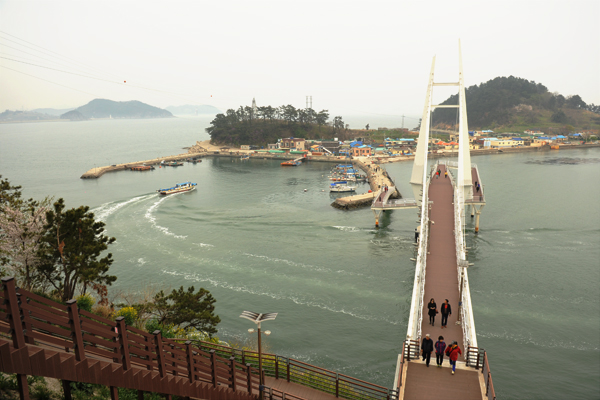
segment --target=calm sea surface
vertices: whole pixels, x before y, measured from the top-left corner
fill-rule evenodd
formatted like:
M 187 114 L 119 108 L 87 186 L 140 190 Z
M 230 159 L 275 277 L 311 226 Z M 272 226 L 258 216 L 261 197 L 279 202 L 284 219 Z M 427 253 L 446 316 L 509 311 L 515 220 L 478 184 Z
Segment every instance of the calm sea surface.
M 222 319 L 218 334 L 221 339 L 242 343 L 250 339 L 247 330 L 252 324 L 238 317 L 242 311 L 279 312 L 278 318 L 263 325 L 273 333 L 266 340 L 269 351 L 389 387 L 393 384 L 396 358 L 405 336 L 414 272 L 412 241 L 417 219 L 415 210 L 396 211 L 385 216 L 380 229 L 375 229 L 373 214 L 368 208 L 344 213 L 329 206 L 335 197 L 327 191 L 330 163 L 308 163 L 296 168 L 281 168 L 278 161 L 206 158 L 201 164 L 143 172 L 124 171 L 105 175 L 97 180 L 82 180 L 78 177 L 92 167 L 181 153 L 183 147 L 208 138 L 204 130 L 212 118 L 152 120 L 110 120 L 16 124 L 0 124 L 0 175 L 23 187 L 26 197 L 64 197 L 68 206 L 89 205 L 107 225 L 108 234 L 118 239 L 111 248 L 115 261 L 110 271 L 119 277 L 111 292 L 140 292 L 144 287 L 164 288 L 194 285 L 209 289 L 217 300 L 217 312 Z M 488 202 L 481 216 L 481 232 L 475 237 L 472 222 L 468 220 L 470 255 L 469 273 L 479 345 L 488 351 L 498 399 L 600 399 L 600 149 L 472 157 L 479 167 Z M 410 198 L 410 163 L 385 165 L 403 193 Z M 197 191 L 160 198 L 154 190 L 188 180 L 199 183 Z

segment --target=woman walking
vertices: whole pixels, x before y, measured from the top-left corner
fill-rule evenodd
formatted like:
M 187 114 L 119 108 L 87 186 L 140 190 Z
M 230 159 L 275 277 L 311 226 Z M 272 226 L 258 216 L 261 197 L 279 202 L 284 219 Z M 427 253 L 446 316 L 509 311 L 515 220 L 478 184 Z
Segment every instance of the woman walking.
M 456 362 L 458 358 L 459 355 L 462 355 L 461 349 L 458 346 L 457 342 L 453 341 L 451 345 L 446 349 L 445 354 L 449 357 L 450 361 L 450 363 L 452 366 L 452 372 L 453 376 L 455 374 Z
M 443 361 L 444 357 L 444 352 L 447 346 L 444 340 L 443 336 L 439 336 L 438 340 L 435 344 L 436 360 L 437 366 L 441 368 L 442 366 Z
M 428 304 L 428 312 L 430 323 L 433 327 L 434 325 L 435 317 L 438 311 L 437 310 L 437 306 L 433 298 L 432 297 L 430 301 Z
M 441 322 L 442 328 L 446 328 L 448 317 L 451 313 L 451 307 L 448 299 L 445 299 L 445 302 L 442 304 L 441 309 Z

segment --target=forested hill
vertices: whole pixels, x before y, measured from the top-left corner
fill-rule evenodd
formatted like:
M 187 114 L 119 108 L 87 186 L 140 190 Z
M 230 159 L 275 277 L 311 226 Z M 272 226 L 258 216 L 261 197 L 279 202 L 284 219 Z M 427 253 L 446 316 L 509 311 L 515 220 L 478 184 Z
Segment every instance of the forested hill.
M 578 94 L 566 97 L 557 93 L 551 93 L 543 84 L 516 77 L 510 76 L 496 78 L 484 83 L 466 88 L 466 94 L 469 129 L 492 129 L 499 130 L 527 126 L 531 128 L 557 127 L 563 125 L 568 125 L 581 129 L 600 129 L 600 106 L 585 103 Z M 455 109 L 438 109 L 433 112 L 432 125 L 437 126 L 443 125 L 449 127 L 457 123 L 457 113 Z M 446 105 L 458 104 L 458 95 L 453 95 L 441 104 Z
M 238 110 L 230 109 L 224 114 L 218 114 L 206 130 L 211 135 L 211 144 L 237 145 L 237 146 L 246 144 L 257 145 L 266 147 L 269 143 L 276 143 L 278 139 L 292 137 L 310 139 L 331 139 L 335 137 L 341 140 L 345 140 L 348 133 L 341 116 L 336 116 L 332 122 L 328 122 L 329 114 L 327 110 L 323 110 L 318 113 L 312 109 L 297 109 L 290 105 L 277 107 L 268 106 L 259 107 L 255 110 L 248 106 L 244 107 L 240 106 Z
M 69 119 L 76 115 L 78 120 L 82 117 L 86 118 L 157 118 L 174 117 L 169 111 L 162 109 L 137 101 L 118 102 L 104 99 L 95 99 L 87 104 L 76 109 L 68 113 L 62 114 L 60 118 Z

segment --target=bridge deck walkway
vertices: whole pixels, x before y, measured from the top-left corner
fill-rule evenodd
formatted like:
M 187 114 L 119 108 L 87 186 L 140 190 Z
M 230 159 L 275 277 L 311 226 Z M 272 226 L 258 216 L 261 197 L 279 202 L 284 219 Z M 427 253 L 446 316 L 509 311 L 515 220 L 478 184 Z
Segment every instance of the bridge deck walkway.
M 463 336 L 461 325 L 456 325 L 459 295 L 454 232 L 454 220 L 453 189 L 450 178 L 444 177 L 445 165 L 439 167 L 441 171 L 440 176 L 432 179 L 429 188 L 429 200 L 433 202 L 430 213 L 431 224 L 429 238 L 429 253 L 427 257 L 424 299 L 423 319 L 421 328 L 422 336 L 429 333 L 434 344 L 442 335 L 447 345 L 456 340 L 463 353 L 459 360 L 464 362 Z M 432 355 L 429 369 L 421 360 L 408 362 L 404 392 L 404 399 L 441 399 L 481 399 L 482 395 L 480 390 L 479 375 L 476 370 L 457 368 L 455 376 L 451 374 L 448 357 L 444 357 L 443 368 L 436 368 L 435 351 Z M 448 299 L 452 309 L 452 314 L 448 319 L 447 328 L 441 329 L 441 313 L 436 316 L 433 326 L 429 324 L 429 320 L 427 304 L 432 297 L 436 301 L 438 312 L 444 300 Z

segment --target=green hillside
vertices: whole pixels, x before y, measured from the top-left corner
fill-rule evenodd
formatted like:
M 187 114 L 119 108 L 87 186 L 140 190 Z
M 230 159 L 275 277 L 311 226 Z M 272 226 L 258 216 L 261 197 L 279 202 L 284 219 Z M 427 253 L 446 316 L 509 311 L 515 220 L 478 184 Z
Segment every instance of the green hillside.
M 164 118 L 173 116 L 169 111 L 162 109 L 137 101 L 118 102 L 104 99 L 95 99 L 87 104 L 76 109 L 68 113 L 61 115 L 61 118 L 70 119 L 69 116 L 77 116 L 77 119 L 81 119 L 80 115 L 86 118 Z
M 544 131 L 558 131 L 569 132 L 595 129 L 600 129 L 600 106 L 585 103 L 578 94 L 566 97 L 557 93 L 552 93 L 542 84 L 520 78 L 510 77 L 499 77 L 484 83 L 466 88 L 466 94 L 469 129 L 491 129 L 497 132 L 518 132 L 528 129 L 538 129 Z M 457 122 L 457 112 L 453 109 L 438 109 L 433 112 L 432 121 L 433 126 L 453 129 Z M 458 104 L 458 95 L 453 95 L 441 104 L 447 105 Z
M 278 107 L 269 106 L 259 107 L 255 110 L 250 107 L 240 107 L 236 110 L 230 109 L 224 114 L 218 114 L 206 130 L 211 136 L 211 143 L 216 144 L 237 145 L 252 144 L 266 147 L 269 143 L 276 143 L 278 139 L 290 137 L 310 139 L 331 139 L 335 137 L 344 141 L 349 133 L 345 126 L 341 116 L 336 116 L 332 122 L 328 122 L 329 114 L 327 110 L 317 112 L 311 109 L 297 109 L 290 105 Z

